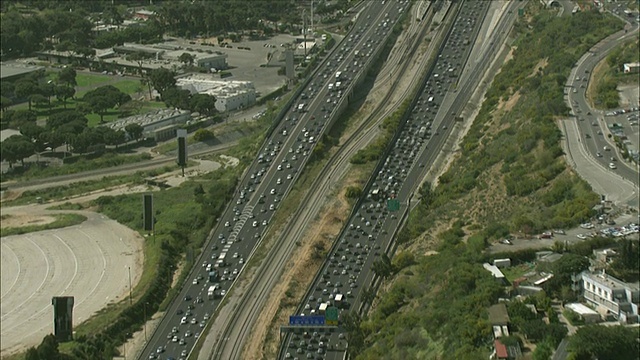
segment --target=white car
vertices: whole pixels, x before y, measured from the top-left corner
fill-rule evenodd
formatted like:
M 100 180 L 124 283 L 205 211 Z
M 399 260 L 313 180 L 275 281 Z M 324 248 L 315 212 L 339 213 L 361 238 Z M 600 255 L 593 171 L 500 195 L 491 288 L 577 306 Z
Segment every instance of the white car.
M 588 238 L 587 237 L 587 236 L 583 234 L 578 234 L 577 236 L 578 238 L 583 240 Z

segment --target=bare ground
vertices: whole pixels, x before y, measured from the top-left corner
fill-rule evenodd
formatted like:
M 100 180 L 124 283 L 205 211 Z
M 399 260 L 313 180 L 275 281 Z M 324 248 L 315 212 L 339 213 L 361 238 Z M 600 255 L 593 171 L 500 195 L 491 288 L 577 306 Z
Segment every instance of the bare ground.
M 319 219 L 307 230 L 305 238 L 308 239 L 291 258 L 296 260 L 285 269 L 280 284 L 273 289 L 269 297 L 278 301 L 267 301 L 268 305 L 257 320 L 256 324 L 269 324 L 269 326 L 257 326 L 252 333 L 242 359 L 256 360 L 273 358 L 277 353 L 279 345 L 279 324 L 288 323 L 288 316 L 294 312 L 297 307 L 299 299 L 303 296 L 316 273 L 322 267 L 325 252 L 330 248 L 332 241 L 339 233 L 345 221 L 351 205 L 344 196 L 344 192 L 340 191 L 339 195 L 333 198 L 327 198 L 319 215 Z M 348 186 L 360 184 L 362 175 L 355 171 L 347 176 L 339 188 L 343 189 Z M 317 248 L 324 249 L 320 256 L 316 255 Z
M 19 213 L 15 214 L 7 215 L 2 217 L 2 221 L 0 223 L 0 227 L 4 228 L 17 227 L 29 226 L 34 225 L 43 225 L 51 223 L 55 221 L 55 217 L 51 216 L 40 215 L 36 215 L 24 213 Z

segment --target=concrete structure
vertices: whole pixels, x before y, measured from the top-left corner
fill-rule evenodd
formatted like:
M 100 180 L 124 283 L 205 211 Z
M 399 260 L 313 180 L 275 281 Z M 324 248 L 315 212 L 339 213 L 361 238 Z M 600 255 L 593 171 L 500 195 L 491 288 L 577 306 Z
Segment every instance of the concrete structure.
M 214 96 L 216 99 L 215 107 L 220 112 L 225 112 L 249 107 L 255 103 L 256 99 L 256 93 L 252 83 L 247 81 L 221 81 L 197 75 L 192 75 L 184 77 L 177 78 L 176 85 L 183 89 L 187 90 L 191 93 L 202 93 Z
M 499 268 L 495 266 L 488 263 L 484 263 L 483 265 L 484 269 L 485 269 L 491 273 L 493 277 L 502 282 L 504 282 L 506 279 L 504 275 L 500 270 Z
M 566 308 L 572 311 L 580 316 L 586 324 L 595 323 L 600 321 L 601 317 L 599 313 L 588 307 L 582 304 L 578 303 L 571 303 L 565 305 L 565 309 Z
M 624 73 L 636 73 L 640 71 L 640 63 L 636 62 L 634 63 L 627 63 L 623 64 Z
M 157 111 L 145 114 L 132 116 L 113 122 L 104 125 L 116 130 L 121 130 L 125 131 L 126 126 L 133 123 L 140 124 L 143 128 L 143 137 L 151 137 L 158 141 L 168 140 L 175 137 L 177 129 L 191 119 L 190 112 L 185 110 L 162 109 Z
M 0 80 L 5 81 L 14 81 L 22 77 L 41 69 L 45 67 L 26 64 L 16 63 L 6 63 L 2 62 L 4 63 L 0 63 Z
M 548 8 L 551 7 L 560 7 L 561 5 L 558 0 L 540 0 L 540 3 L 544 6 Z
M 610 313 L 622 323 L 638 323 L 638 309 L 640 298 L 640 288 L 638 284 L 631 284 L 623 282 L 607 274 L 603 271 L 600 273 L 593 273 L 586 271 L 581 273 L 583 297 L 586 302 L 594 306 L 600 314 Z
M 614 258 L 618 256 L 617 252 L 612 249 L 608 248 L 606 249 L 597 249 L 593 250 L 593 253 L 595 257 L 596 261 L 600 262 L 603 265 L 612 262 Z
M 511 266 L 511 260 L 508 258 L 504 259 L 496 259 L 493 261 L 493 265 L 499 268 L 507 268 Z
M 139 10 L 137 10 L 134 14 L 134 18 L 136 19 L 143 20 L 147 20 L 156 14 L 155 13 L 155 12 L 143 9 Z

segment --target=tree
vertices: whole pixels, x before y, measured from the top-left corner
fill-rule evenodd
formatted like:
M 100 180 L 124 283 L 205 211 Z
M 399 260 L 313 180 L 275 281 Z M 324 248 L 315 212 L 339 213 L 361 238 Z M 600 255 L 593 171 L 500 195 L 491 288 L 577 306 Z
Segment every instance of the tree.
M 139 114 L 144 104 L 142 101 L 138 100 L 133 100 L 121 105 L 120 105 L 118 109 L 120 112 L 120 116 L 124 117 L 133 114 Z
M 159 68 L 157 69 L 153 69 L 149 74 L 149 79 L 154 89 L 162 96 L 165 92 L 168 89 L 175 86 L 176 82 L 175 75 L 171 70 L 163 68 Z
M 125 132 L 121 130 L 114 130 L 110 128 L 106 127 L 105 126 L 106 131 L 103 132 L 103 141 L 108 145 L 114 145 L 117 149 L 118 145 L 119 145 L 125 142 Z
M 620 360 L 637 360 L 638 353 L 640 352 L 639 344 L 637 340 L 638 334 L 638 330 L 633 328 L 627 328 L 623 326 L 610 326 L 589 325 L 579 328 L 574 335 L 569 338 L 569 343 L 568 348 L 572 353 L 576 354 L 578 359 Z
M 188 90 L 180 89 L 176 87 L 172 87 L 167 89 L 163 95 L 163 100 L 168 107 L 176 108 L 181 109 L 191 109 L 190 104 L 191 93 Z
M 105 122 L 103 118 L 107 110 L 111 108 L 116 107 L 125 103 L 131 101 L 131 97 L 118 89 L 111 85 L 107 85 L 95 89 L 88 92 L 83 96 L 82 100 L 90 105 L 93 112 L 100 115 L 101 122 Z
M 0 108 L 3 113 L 7 110 L 7 108 L 13 104 L 13 101 L 9 98 L 4 96 L 0 96 Z
M 549 343 L 548 341 L 544 341 L 539 343 L 538 343 L 535 350 L 533 354 L 533 360 L 549 360 L 553 354 L 554 349 L 553 348 Z
M 129 135 L 129 136 L 137 141 L 142 137 L 143 132 L 144 128 L 140 125 L 136 123 L 132 123 L 125 126 L 125 130 Z
M 20 128 L 20 133 L 32 141 L 38 141 L 40 137 L 40 133 L 41 134 L 46 131 L 45 128 L 42 127 L 32 122 L 31 122 L 23 124 Z
M 71 86 L 65 85 L 60 85 L 55 88 L 55 94 L 58 100 L 62 101 L 64 109 L 66 109 L 67 101 L 68 99 L 73 98 L 76 92 L 75 88 Z
M 205 129 L 198 129 L 194 135 L 194 140 L 199 141 L 206 141 L 214 138 L 214 134 L 211 130 Z
M 60 358 L 60 352 L 59 354 L 58 344 L 57 340 L 54 335 L 50 334 L 43 338 L 42 342 L 37 348 L 38 355 L 40 359 L 47 359 L 56 360 Z
M 192 66 L 195 60 L 195 56 L 189 53 L 185 52 L 179 56 L 178 60 L 186 65 Z
M 383 253 L 381 257 L 381 259 L 374 261 L 373 266 L 373 270 L 376 275 L 382 278 L 385 278 L 391 275 L 393 269 L 389 257 L 385 254 L 387 253 Z
M 52 115 L 47 119 L 46 124 L 46 129 L 53 131 L 57 130 L 61 128 L 65 125 L 75 122 L 83 123 L 85 128 L 88 124 L 88 120 L 85 116 L 78 112 L 73 110 L 68 110 L 66 111 L 60 112 Z
M 34 111 L 19 109 L 21 110 L 15 110 L 14 112 L 5 114 L 5 119 L 9 122 L 11 127 L 18 129 L 23 125 L 27 123 L 35 123 L 37 119 L 37 115 Z
M 71 67 L 68 66 L 64 68 L 58 73 L 57 81 L 59 85 L 65 85 L 71 87 L 77 86 L 77 79 L 76 81 L 77 74 L 75 69 Z
M 189 102 L 190 108 L 191 111 L 198 112 L 203 115 L 210 116 L 215 115 L 217 112 L 215 105 L 216 100 L 214 96 L 206 94 L 193 94 Z
M 22 135 L 13 135 L 0 143 L 1 152 L 0 157 L 2 161 L 7 161 L 12 168 L 12 164 L 20 160 L 24 167 L 24 159 L 34 154 L 35 150 L 35 145 L 26 137 Z
M 16 97 L 24 99 L 28 99 L 29 105 L 29 110 L 33 109 L 32 108 L 31 96 L 37 94 L 39 90 L 37 84 L 27 79 L 22 79 L 17 81 L 15 85 L 15 90 L 14 90 Z
M 361 197 L 363 191 L 361 186 L 348 186 L 345 192 L 345 196 L 350 199 L 357 199 Z

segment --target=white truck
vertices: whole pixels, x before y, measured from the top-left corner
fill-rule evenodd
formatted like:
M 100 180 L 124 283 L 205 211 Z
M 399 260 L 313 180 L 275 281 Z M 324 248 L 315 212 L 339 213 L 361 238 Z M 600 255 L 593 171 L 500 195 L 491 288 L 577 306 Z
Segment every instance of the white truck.
M 337 71 L 335 75 L 336 80 L 340 80 L 341 78 L 342 73 L 341 71 Z
M 318 309 L 319 314 L 324 315 L 328 306 L 328 303 L 321 303 Z
M 344 297 L 343 294 L 336 294 L 334 300 L 334 301 L 336 307 L 341 308 L 343 305 L 343 301 Z

